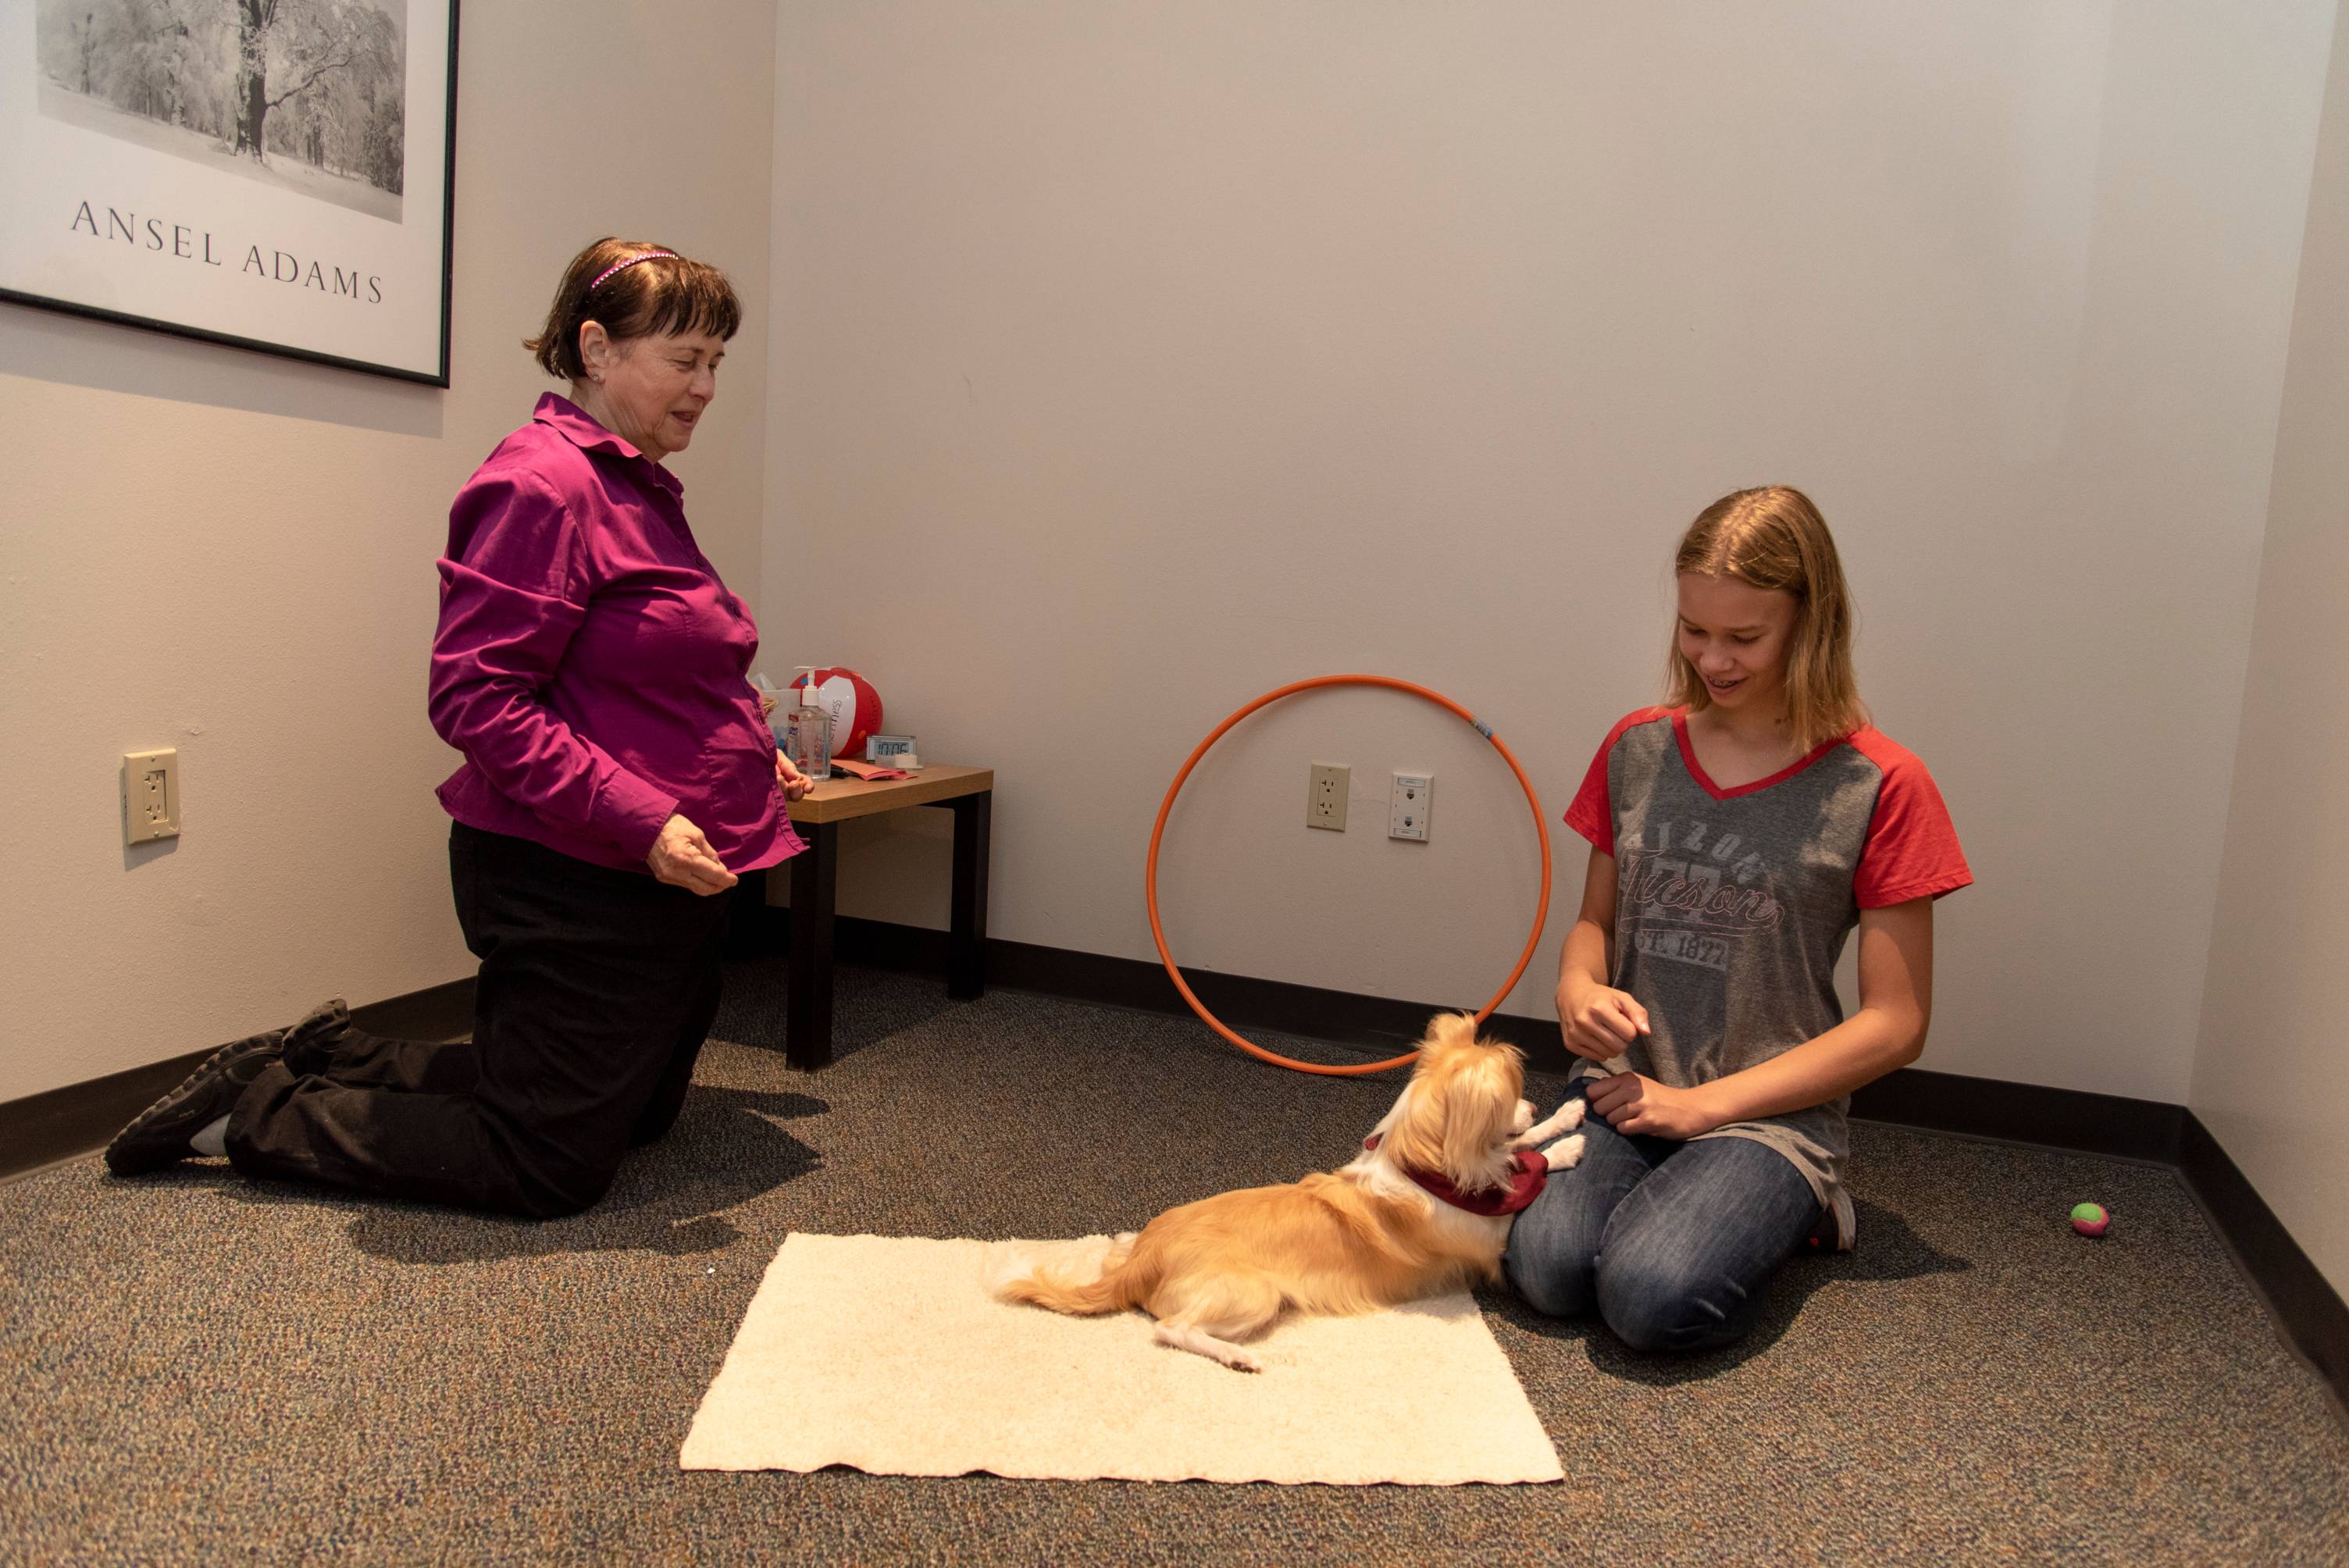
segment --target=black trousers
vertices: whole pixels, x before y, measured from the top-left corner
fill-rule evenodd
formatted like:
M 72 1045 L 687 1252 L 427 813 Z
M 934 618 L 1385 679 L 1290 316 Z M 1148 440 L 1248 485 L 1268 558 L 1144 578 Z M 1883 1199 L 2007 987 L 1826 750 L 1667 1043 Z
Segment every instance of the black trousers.
M 594 866 L 534 843 L 455 824 L 450 845 L 452 888 L 464 939 L 480 962 L 473 1038 L 458 1045 L 380 1038 L 357 1030 L 268 1067 L 236 1102 L 225 1137 L 232 1163 L 247 1175 L 314 1180 L 375 1194 L 540 1217 L 577 1213 L 603 1197 L 626 1149 L 659 1139 L 678 1117 L 717 1006 L 730 894 L 702 897 L 642 874 Z

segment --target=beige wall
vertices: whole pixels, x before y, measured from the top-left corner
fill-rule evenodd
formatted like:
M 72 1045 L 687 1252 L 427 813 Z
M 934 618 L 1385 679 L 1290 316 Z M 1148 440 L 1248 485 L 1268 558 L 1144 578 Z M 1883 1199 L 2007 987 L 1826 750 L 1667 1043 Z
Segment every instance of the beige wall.
M 446 392 L 0 304 L 0 417 L 18 448 L 0 533 L 0 1100 L 106 1074 L 287 1020 L 331 988 L 364 1002 L 440 983 L 470 972 L 448 901 L 444 819 L 429 792 L 454 763 L 423 718 L 423 681 L 449 497 L 499 437 L 525 418 L 543 381 L 516 341 L 537 325 L 563 262 L 602 232 L 657 236 L 730 269 L 752 324 L 730 357 L 712 422 L 678 465 L 698 534 L 730 581 L 755 594 L 761 570 L 773 15 L 759 0 L 697 5 L 691 28 L 624 0 L 469 5 L 460 48 L 453 387 Z M 120 752 L 171 744 L 181 752 L 184 833 L 177 842 L 124 851 L 115 794 Z
M 868 672 L 929 757 L 999 769 L 993 929 L 1021 941 L 1148 958 L 1141 861 L 1159 796 L 1193 742 L 1242 699 L 1296 676 L 1367 668 L 1431 683 L 1486 715 L 1528 765 L 1555 819 L 1610 720 L 1656 689 L 1671 540 L 1698 507 L 1733 486 L 1784 479 L 1810 488 L 1836 525 L 1862 606 L 1861 676 L 1886 730 L 1928 759 L 1949 796 L 1982 884 L 1942 905 L 1940 1007 L 1929 1067 L 2178 1101 L 2190 1077 L 2332 4 L 2261 5 L 1671 6 L 1030 0 L 977 7 L 843 0 L 787 6 L 779 22 L 767 603 L 776 662 L 844 661 Z M 1505 770 L 1464 728 L 1389 696 L 1292 702 L 1219 747 L 1177 812 L 1164 903 L 1178 953 L 1196 965 L 1447 1003 L 1480 1003 L 1516 956 L 1535 895 L 1533 840 Z M 943 923 L 944 823 L 887 822 L 850 833 L 843 912 Z M 1438 774 L 1433 842 L 1384 839 L 1386 779 L 1398 767 Z M 1352 764 L 1355 828 L 1340 838 L 1300 825 L 1308 762 Z M 1548 937 L 1512 1009 L 1543 1012 L 1583 855 L 1557 829 L 1561 886 Z
M 8 865 L 0 1099 L 150 1061 L 285 1016 L 332 986 L 366 1000 L 462 975 L 429 788 L 450 764 L 421 718 L 422 659 L 447 496 L 541 385 L 519 349 L 564 256 L 603 229 L 657 235 L 730 267 L 751 309 L 716 419 L 678 467 L 712 557 L 765 611 L 769 669 L 821 657 L 865 667 L 932 756 L 1000 769 L 994 928 L 1010 938 L 1146 957 L 1140 860 L 1160 792 L 1192 741 L 1240 699 L 1295 676 L 1364 667 L 1429 681 L 1485 713 L 1526 761 L 1556 817 L 1606 722 L 1651 691 L 1666 601 L 1661 553 L 1692 507 L 1731 485 L 1789 477 L 1827 505 L 1862 595 L 1864 680 L 1886 726 L 1940 775 L 1984 884 L 1945 904 L 1938 1068 L 2194 1102 L 2301 1228 L 2338 1169 L 2307 1158 L 2341 1099 L 2320 965 L 2261 918 L 2281 876 L 2308 934 L 2323 930 L 2321 753 L 2283 752 L 2283 704 L 2322 713 L 2339 458 L 2342 115 L 2332 117 L 2296 324 L 2291 309 L 2331 9 L 2302 0 L 2245 27 L 2181 6 L 1980 6 L 1930 19 L 1804 8 L 1639 18 L 1598 8 L 1017 5 L 947 12 L 903 1 L 703 9 L 691 29 L 610 3 L 474 7 L 461 47 L 455 387 L 445 393 L 0 306 L 0 412 L 36 440 L 0 535 L 0 862 Z M 1536 879 L 1515 785 L 1465 731 L 1395 696 L 1346 693 L 1275 709 L 1221 748 L 1186 794 L 1165 868 L 1171 932 L 1189 963 L 1351 989 L 1475 1003 L 1516 957 Z M 943 922 L 943 821 L 855 831 L 843 899 L 849 912 Z M 181 747 L 189 832 L 170 848 L 121 849 L 113 791 L 122 749 Z M 1379 832 L 1389 770 L 1437 772 L 1436 841 L 1402 846 Z M 1298 826 L 1309 758 L 1353 763 L 1355 830 L 1338 838 Z M 1580 856 L 1557 829 L 1558 917 L 1512 1008 L 1540 1011 Z M 2257 1058 L 2311 1111 L 2264 1110 L 2233 1064 Z M 693 107 L 677 137 L 609 131 L 677 100 Z M 2272 452 L 2286 340 L 2297 331 L 2282 454 Z
M 2298 294 L 2209 969 L 2189 1103 L 2338 1290 L 2349 1291 L 2349 973 L 2339 949 L 2349 938 L 2349 50 L 2335 43 Z

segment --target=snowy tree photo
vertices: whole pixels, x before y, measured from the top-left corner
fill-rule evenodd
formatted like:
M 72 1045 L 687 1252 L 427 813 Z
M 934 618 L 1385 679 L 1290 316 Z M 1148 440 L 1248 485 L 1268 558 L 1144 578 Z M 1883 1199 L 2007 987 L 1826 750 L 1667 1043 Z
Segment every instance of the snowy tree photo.
M 37 0 L 36 40 L 43 114 L 84 129 L 277 183 L 308 195 L 399 222 L 405 154 L 406 6 L 393 0 L 389 10 L 371 0 Z

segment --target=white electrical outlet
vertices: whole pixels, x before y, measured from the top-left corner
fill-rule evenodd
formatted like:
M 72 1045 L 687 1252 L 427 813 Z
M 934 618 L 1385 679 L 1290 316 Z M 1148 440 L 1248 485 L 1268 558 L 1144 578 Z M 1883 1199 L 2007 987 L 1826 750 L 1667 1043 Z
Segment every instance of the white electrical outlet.
M 1432 810 L 1433 776 L 1397 771 L 1392 776 L 1389 837 L 1421 841 L 1427 841 Z
M 180 829 L 180 791 L 176 748 L 165 748 L 124 754 L 121 779 L 124 834 L 126 845 L 178 836 Z
M 1350 765 L 1315 762 L 1309 767 L 1307 823 L 1309 827 L 1340 831 L 1345 830 L 1350 780 Z

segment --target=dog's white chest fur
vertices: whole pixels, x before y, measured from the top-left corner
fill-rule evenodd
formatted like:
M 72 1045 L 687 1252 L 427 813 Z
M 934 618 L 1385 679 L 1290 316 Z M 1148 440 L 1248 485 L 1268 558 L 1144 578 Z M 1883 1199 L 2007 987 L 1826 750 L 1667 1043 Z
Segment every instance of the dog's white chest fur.
M 1390 1161 L 1380 1159 L 1375 1152 L 1368 1151 L 1335 1173 L 1381 1198 L 1415 1206 L 1429 1223 L 1449 1243 L 1466 1249 L 1485 1243 L 1496 1252 L 1506 1243 L 1514 1215 L 1483 1215 L 1438 1200 Z

